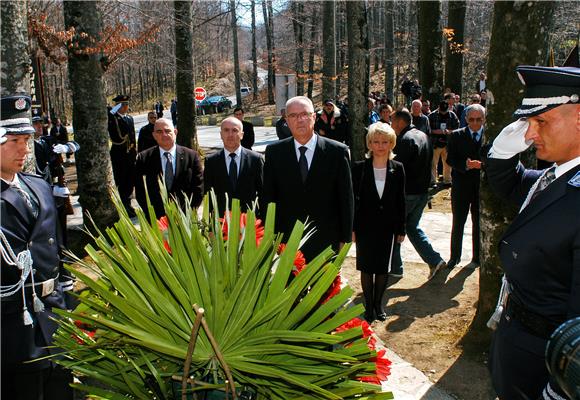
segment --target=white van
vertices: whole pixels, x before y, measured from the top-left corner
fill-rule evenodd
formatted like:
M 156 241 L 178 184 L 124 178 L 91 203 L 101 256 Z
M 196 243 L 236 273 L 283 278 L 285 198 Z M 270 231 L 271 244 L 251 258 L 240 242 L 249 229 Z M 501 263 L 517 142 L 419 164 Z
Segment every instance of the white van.
M 240 89 L 242 98 L 243 97 L 245 97 L 252 93 L 252 88 L 250 87 L 241 87 Z

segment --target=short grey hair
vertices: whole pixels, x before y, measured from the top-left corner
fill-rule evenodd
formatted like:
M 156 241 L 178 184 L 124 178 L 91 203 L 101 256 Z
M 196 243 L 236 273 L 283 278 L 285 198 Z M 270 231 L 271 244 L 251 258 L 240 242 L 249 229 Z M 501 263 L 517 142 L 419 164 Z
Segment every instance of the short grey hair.
M 480 104 L 471 104 L 473 105 L 469 105 L 465 110 L 465 114 L 466 118 L 470 115 L 469 114 L 475 111 L 480 112 L 482 116 L 486 117 L 486 109 Z
M 305 96 L 296 96 L 288 99 L 285 106 L 287 111 L 290 105 L 300 102 L 305 103 L 308 107 L 310 112 L 313 113 L 314 111 L 314 106 L 311 99 Z

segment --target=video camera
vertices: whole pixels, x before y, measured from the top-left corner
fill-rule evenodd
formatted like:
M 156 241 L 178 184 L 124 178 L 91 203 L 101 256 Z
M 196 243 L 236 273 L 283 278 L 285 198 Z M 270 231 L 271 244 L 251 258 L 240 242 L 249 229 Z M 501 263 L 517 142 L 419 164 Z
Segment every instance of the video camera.
M 580 400 L 580 316 L 566 322 L 559 326 L 551 336 L 546 348 L 545 358 L 547 367 L 550 373 L 556 380 L 558 384 L 569 397 L 574 400 Z

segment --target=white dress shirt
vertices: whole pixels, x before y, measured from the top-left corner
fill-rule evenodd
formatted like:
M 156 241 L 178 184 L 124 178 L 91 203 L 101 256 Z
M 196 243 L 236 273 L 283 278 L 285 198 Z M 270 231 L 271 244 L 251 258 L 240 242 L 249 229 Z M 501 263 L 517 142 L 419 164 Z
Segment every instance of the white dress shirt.
M 237 176 L 239 176 L 240 169 L 241 159 L 242 146 L 240 146 L 232 153 L 235 153 L 236 155 L 235 159 L 236 163 L 237 171 Z M 226 169 L 229 176 L 229 171 L 231 160 L 230 154 L 233 152 L 228 152 L 228 150 L 224 148 L 224 153 L 225 157 Z
M 313 134 L 312 138 L 305 144 L 303 145 L 298 142 L 294 139 L 295 151 L 297 159 L 298 161 L 300 158 L 300 152 L 299 147 L 304 146 L 308 149 L 305 153 L 306 160 L 307 158 L 308 168 L 310 169 L 312 162 L 313 157 L 317 142 L 317 134 Z
M 174 176 L 175 176 L 176 166 L 176 144 L 174 144 L 172 148 L 169 150 L 165 150 L 160 147 L 159 148 L 161 160 L 162 173 L 164 177 L 165 176 L 165 172 L 166 160 L 165 153 L 168 152 L 170 153 Z

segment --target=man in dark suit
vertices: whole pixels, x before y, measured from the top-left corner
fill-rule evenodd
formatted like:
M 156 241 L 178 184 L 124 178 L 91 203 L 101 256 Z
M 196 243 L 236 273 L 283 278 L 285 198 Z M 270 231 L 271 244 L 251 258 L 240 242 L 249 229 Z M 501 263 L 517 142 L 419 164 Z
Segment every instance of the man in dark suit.
M 157 143 L 154 138 L 153 135 L 154 126 L 157 119 L 156 113 L 153 111 L 149 111 L 147 117 L 149 122 L 140 129 L 137 144 L 137 148 L 138 152 L 141 152 L 157 145 Z
M 157 218 L 164 216 L 165 212 L 159 185 L 159 179 L 162 178 L 169 194 L 175 196 L 184 208 L 187 204 L 187 198 L 191 202 L 191 206 L 197 208 L 201 203 L 203 195 L 203 173 L 199 156 L 196 151 L 176 144 L 175 140 L 177 132 L 170 120 L 163 118 L 156 120 L 153 136 L 158 145 L 139 153 L 136 162 L 136 198 L 141 208 L 148 214 L 145 188 L 147 184 L 147 192 Z M 145 185 L 142 179 L 145 178 Z
M 232 198 L 239 198 L 242 211 L 250 209 L 262 190 L 263 178 L 263 159 L 260 154 L 242 147 L 241 142 L 243 135 L 242 124 L 236 117 L 229 117 L 221 122 L 220 135 L 224 145 L 223 149 L 208 156 L 205 161 L 204 178 L 205 193 L 213 189 L 217 197 L 219 216 L 224 214 L 226 207 L 226 194 L 228 199 L 228 207 L 231 207 Z
M 314 134 L 315 115 L 313 104 L 309 98 L 300 96 L 289 99 L 286 105 L 288 124 L 293 136 L 270 145 L 266 149 L 264 170 L 263 211 L 271 201 L 276 203 L 276 230 L 288 238 L 297 220 L 304 222 L 309 221 L 315 232 L 304 245 L 302 250 L 307 260 L 311 260 L 330 245 L 337 251 L 344 243 L 352 241 L 353 205 L 353 195 L 348 148 L 342 144 Z
M 110 111 L 108 115 L 108 132 L 112 143 L 110 154 L 115 183 L 118 189 L 121 200 L 130 217 L 134 217 L 135 213 L 131 205 L 131 197 L 135 184 L 135 171 L 136 143 L 134 123 L 133 118 L 127 114 L 129 107 L 129 103 L 130 97 L 126 95 L 118 95 L 113 100 L 116 104 Z
M 559 325 L 580 315 L 580 67 L 561 68 L 530 66 L 518 66 L 517 70 L 519 78 L 526 86 L 522 104 L 513 115 L 519 120 L 507 126 L 494 141 L 486 163 L 486 173 L 491 187 L 521 208 L 519 212 L 499 242 L 499 254 L 505 274 L 509 297 L 502 296 L 498 305 L 504 306 L 494 314 L 501 317 L 489 321 L 497 324 L 490 352 L 490 367 L 494 389 L 501 399 L 544 399 L 548 400 L 574 398 L 572 393 L 564 394 L 562 389 L 548 371 L 545 358 L 546 345 L 550 336 Z M 529 147 L 531 142 L 536 149 L 537 157 L 554 163 L 552 167 L 543 171 L 527 169 L 519 162 L 519 154 Z
M 236 107 L 234 110 L 234 115 L 237 119 L 241 121 L 243 128 L 243 138 L 240 144 L 245 148 L 251 150 L 253 145 L 254 145 L 255 139 L 254 127 L 252 123 L 244 121 L 244 110 L 240 107 Z
M 0 276 L 2 288 L 0 307 L 1 323 L 1 398 L 33 400 L 72 399 L 74 394 L 69 386 L 72 381 L 72 375 L 50 360 L 30 361 L 57 353 L 56 349 L 47 347 L 53 345 L 52 336 L 59 325 L 51 318 L 57 318 L 52 309 L 67 309 L 64 292 L 73 288 L 72 280 L 61 266 L 60 259 L 61 242 L 59 232 L 58 215 L 50 185 L 39 176 L 21 173 L 29 150 L 28 142 L 35 129 L 30 124 L 29 113 L 31 102 L 27 95 L 4 96 L 1 100 L 0 150 L 1 193 L 0 202 L 2 272 Z
M 50 136 L 55 138 L 57 143 L 65 144 L 69 141 L 68 137 L 68 133 L 66 128 L 61 122 L 60 118 L 56 118 L 51 129 L 50 130 Z
M 428 136 L 422 131 L 416 128 L 411 124 L 412 116 L 407 110 L 399 110 L 394 113 L 392 119 L 392 127 L 397 135 L 396 152 L 396 160 L 402 163 L 405 169 L 405 201 L 406 209 L 405 224 L 407 235 L 413 246 L 424 262 L 428 264 L 430 272 L 428 278 L 432 279 L 439 270 L 445 267 L 445 262 L 439 253 L 433 249 L 428 237 L 420 227 L 420 222 L 423 212 L 428 201 L 428 193 L 431 177 L 431 163 L 433 150 Z M 401 278 L 403 274 L 403 264 L 400 253 L 400 244 L 395 244 L 393 258 L 393 263 L 390 275 L 396 278 Z M 412 106 L 417 108 L 419 100 L 414 100 Z
M 474 267 L 479 265 L 479 243 L 480 239 L 479 210 L 479 198 L 480 176 L 482 165 L 480 153 L 485 121 L 485 108 L 480 105 L 476 104 L 467 107 L 466 114 L 467 127 L 453 131 L 449 137 L 447 147 L 447 163 L 452 169 L 452 178 L 451 199 L 453 219 L 451 238 L 451 255 L 448 264 L 449 269 L 454 267 L 461 261 L 463 232 L 468 213 L 471 211 L 473 248 L 472 258 L 470 266 Z

